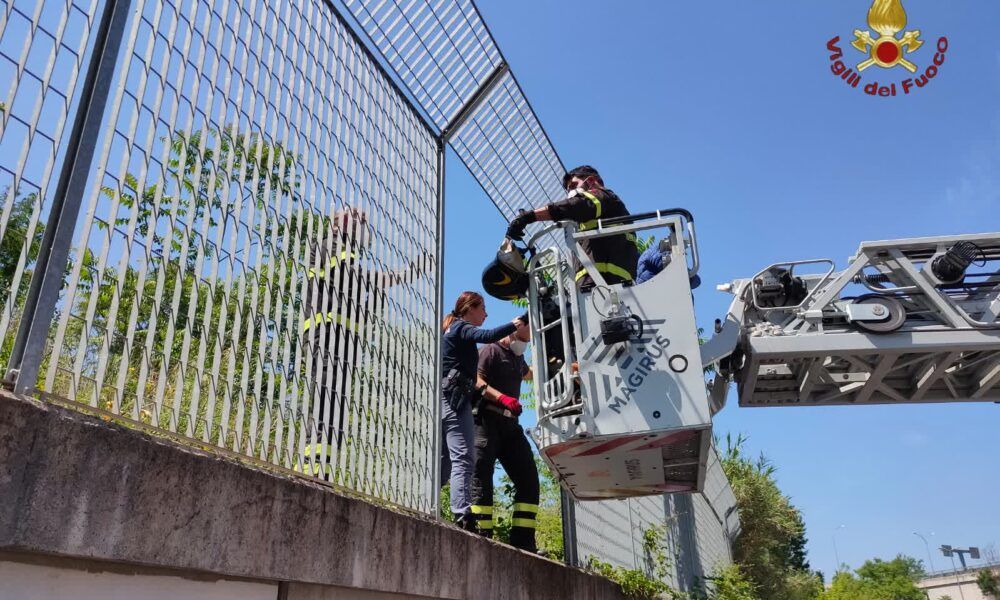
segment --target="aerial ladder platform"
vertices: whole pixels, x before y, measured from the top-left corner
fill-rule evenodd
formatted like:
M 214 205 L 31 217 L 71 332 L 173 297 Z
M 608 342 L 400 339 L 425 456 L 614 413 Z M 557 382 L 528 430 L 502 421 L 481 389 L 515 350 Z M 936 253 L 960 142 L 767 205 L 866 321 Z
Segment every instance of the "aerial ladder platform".
M 736 280 L 719 288 L 735 295 L 725 320 L 716 324 L 717 334 L 703 347 L 702 358 L 706 363 L 719 365 L 711 385 L 717 402 L 724 398 L 729 382 L 736 382 L 740 406 L 801 406 L 1000 401 L 1000 233 L 905 239 L 862 243 L 845 270 L 838 271 L 830 258 L 773 264 L 748 279 Z
M 718 287 L 735 296 L 724 319 L 717 320 L 710 340 L 699 339 L 691 290 L 701 264 L 693 216 L 685 209 L 664 210 L 599 221 L 595 228 L 580 232 L 571 221 L 550 224 L 529 239 L 530 258 L 526 262 L 538 424 L 528 432 L 565 489 L 578 501 L 703 491 L 712 433 L 712 416 L 724 406 L 731 382 L 736 384 L 741 406 L 794 406 L 945 402 L 1000 402 L 1000 233 L 865 242 L 840 272 L 831 258 L 771 264 L 753 276 Z M 614 235 L 650 236 L 664 258 L 664 270 L 638 285 L 607 284 L 579 244 L 584 240 Z M 578 290 L 574 276 L 579 265 L 596 281 L 592 289 Z
M 699 346 L 690 282 L 700 268 L 693 217 L 686 210 L 673 209 L 601 221 L 592 230 L 578 231 L 574 222 L 559 222 L 539 231 L 528 243 L 536 250 L 527 265 L 538 424 L 531 432 L 542 457 L 576 499 L 603 499 L 702 490 L 711 442 L 711 414 Z M 613 235 L 640 236 L 652 233 L 666 264 L 662 272 L 638 286 L 609 285 L 580 246 L 581 241 Z M 574 280 L 578 265 L 586 268 L 596 284 L 589 290 L 578 289 Z M 563 240 L 539 250 L 538 241 L 557 239 L 561 232 Z

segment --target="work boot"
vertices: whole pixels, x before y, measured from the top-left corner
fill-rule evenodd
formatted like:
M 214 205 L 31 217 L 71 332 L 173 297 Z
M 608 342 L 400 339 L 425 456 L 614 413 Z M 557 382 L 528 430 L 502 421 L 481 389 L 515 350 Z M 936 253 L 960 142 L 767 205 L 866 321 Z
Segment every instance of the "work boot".
M 476 520 L 475 516 L 469 511 L 461 514 L 457 513 L 453 514 L 455 523 L 464 530 L 477 533 Z
M 518 527 L 519 528 L 512 528 L 510 539 L 510 545 L 530 553 L 537 553 L 538 551 L 535 539 L 534 530 L 529 530 L 525 531 Z

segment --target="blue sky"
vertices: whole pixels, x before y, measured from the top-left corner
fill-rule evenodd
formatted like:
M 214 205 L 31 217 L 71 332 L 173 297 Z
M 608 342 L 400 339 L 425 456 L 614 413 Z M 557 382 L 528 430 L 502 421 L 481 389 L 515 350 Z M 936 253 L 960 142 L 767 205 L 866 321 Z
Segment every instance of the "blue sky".
M 946 61 L 929 85 L 907 96 L 880 99 L 851 88 L 831 73 L 826 43 L 837 34 L 850 65 L 864 57 L 848 45 L 854 28 L 866 28 L 867 0 L 741 2 L 704 2 L 482 1 L 479 7 L 567 165 L 593 163 L 634 212 L 672 206 L 687 206 L 697 217 L 705 284 L 696 293 L 697 321 L 706 327 L 726 310 L 731 297 L 714 290 L 715 284 L 750 275 L 774 261 L 829 257 L 842 266 L 863 240 L 1000 230 L 1000 4 L 992 0 L 905 0 L 910 29 L 920 29 L 927 43 L 910 58 L 923 68 L 930 64 L 938 37 L 949 37 Z M 778 482 L 805 514 L 811 565 L 829 573 L 834 566 L 834 533 L 841 561 L 855 567 L 868 558 L 906 553 L 928 562 L 926 552 L 913 530 L 927 535 L 932 547 L 1000 544 L 1000 521 L 996 509 L 1000 495 L 1000 407 L 987 404 L 958 405 L 740 409 L 734 397 L 714 422 L 717 433 L 747 433 L 751 452 L 764 452 L 778 467 Z M 450 303 L 462 289 L 478 289 L 480 273 L 503 233 L 505 223 L 453 154 L 447 178 L 446 301 Z M 863 83 L 902 81 L 905 71 L 873 68 L 863 73 Z M 488 303 L 490 323 L 499 324 L 518 313 L 497 300 Z M 951 566 L 935 552 L 934 567 Z

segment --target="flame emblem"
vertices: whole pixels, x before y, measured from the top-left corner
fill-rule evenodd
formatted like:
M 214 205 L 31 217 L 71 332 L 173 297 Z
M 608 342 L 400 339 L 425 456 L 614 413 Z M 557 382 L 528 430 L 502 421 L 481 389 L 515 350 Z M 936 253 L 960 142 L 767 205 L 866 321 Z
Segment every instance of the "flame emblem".
M 876 40 L 869 31 L 854 30 L 855 39 L 851 45 L 859 51 L 869 55 L 868 59 L 858 64 L 856 69 L 860 72 L 874 65 L 889 69 L 901 65 L 912 73 L 917 71 L 916 65 L 906 59 L 905 56 L 921 47 L 924 42 L 919 40 L 920 30 L 905 31 L 900 39 L 896 35 L 905 28 L 907 23 L 907 16 L 900 0 L 874 0 L 868 14 L 868 26 L 880 35 Z

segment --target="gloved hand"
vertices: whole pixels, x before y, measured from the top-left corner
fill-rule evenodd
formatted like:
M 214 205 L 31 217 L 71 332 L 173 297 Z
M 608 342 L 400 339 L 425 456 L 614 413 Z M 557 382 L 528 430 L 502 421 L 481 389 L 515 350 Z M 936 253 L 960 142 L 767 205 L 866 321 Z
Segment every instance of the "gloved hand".
M 518 400 L 510 396 L 503 394 L 501 394 L 497 400 L 497 402 L 512 412 L 514 416 L 518 416 L 522 413 L 523 409 Z
M 537 218 L 533 210 L 521 210 L 517 216 L 510 223 L 505 236 L 516 241 L 523 240 L 525 227 L 529 224 L 536 222 Z

